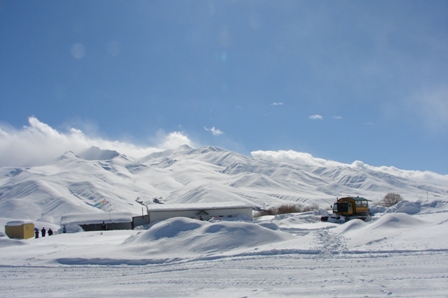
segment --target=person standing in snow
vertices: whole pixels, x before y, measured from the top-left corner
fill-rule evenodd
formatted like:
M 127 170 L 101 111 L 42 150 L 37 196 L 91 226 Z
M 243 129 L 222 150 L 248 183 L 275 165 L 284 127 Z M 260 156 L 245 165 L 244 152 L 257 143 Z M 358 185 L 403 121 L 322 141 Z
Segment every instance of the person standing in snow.
M 39 238 L 39 229 L 37 228 L 35 228 L 35 237 L 36 239 Z
M 104 221 L 103 221 L 101 226 L 102 228 L 102 230 L 106 230 L 106 225 Z
M 48 233 L 49 236 L 53 235 L 53 232 L 51 228 L 49 228 Z
M 44 226 L 41 231 L 42 233 L 42 237 L 45 237 L 46 233 L 46 230 Z
M 66 233 L 66 226 L 64 224 L 63 229 L 63 233 Z

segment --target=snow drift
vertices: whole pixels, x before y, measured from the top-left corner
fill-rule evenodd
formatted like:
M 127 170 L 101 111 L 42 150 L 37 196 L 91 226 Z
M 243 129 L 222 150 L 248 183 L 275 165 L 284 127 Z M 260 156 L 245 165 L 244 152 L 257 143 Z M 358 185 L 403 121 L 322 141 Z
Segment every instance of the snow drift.
M 207 222 L 186 218 L 174 218 L 154 224 L 150 229 L 131 237 L 124 242 L 123 245 L 133 247 L 140 252 L 144 251 L 148 254 L 171 254 L 178 255 L 180 246 L 182 249 L 182 254 L 192 254 L 217 252 L 222 253 L 243 248 L 251 248 L 271 243 L 286 241 L 295 238 L 289 234 L 282 232 L 273 230 L 256 224 L 244 222 L 230 222 L 226 221 L 212 222 Z M 139 248 L 135 248 L 136 244 Z

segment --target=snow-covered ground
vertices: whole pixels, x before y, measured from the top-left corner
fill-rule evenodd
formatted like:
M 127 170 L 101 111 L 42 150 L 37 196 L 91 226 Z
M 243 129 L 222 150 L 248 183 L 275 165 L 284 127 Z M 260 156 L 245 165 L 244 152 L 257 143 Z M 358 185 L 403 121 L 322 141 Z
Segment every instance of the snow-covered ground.
M 319 221 L 319 216 L 311 212 L 258 218 L 252 222 L 238 221 L 222 221 L 206 222 L 183 218 L 173 218 L 140 230 L 66 233 L 38 239 L 14 240 L 0 236 L 0 297 L 160 297 L 303 297 L 448 297 L 448 201 L 435 201 L 401 202 L 396 207 L 377 209 L 373 221 L 365 222 L 354 220 L 343 224 L 323 223 Z
M 304 154 L 296 156 L 289 162 L 280 162 L 274 158 L 256 153 L 250 158 L 216 147 L 193 148 L 182 146 L 177 149 L 154 153 L 138 160 L 111 150 L 92 148 L 78 154 L 68 152 L 46 165 L 27 168 L 0 168 L 0 226 L 12 221 L 32 221 L 39 229 L 43 227 L 57 231 L 55 235 L 38 239 L 20 240 L 9 239 L 0 230 L 0 297 L 231 297 L 321 296 L 326 297 L 448 297 L 448 176 L 429 172 L 408 171 L 385 167 L 372 167 L 357 161 L 350 165 L 317 159 Z M 341 225 L 320 222 L 320 212 L 261 217 L 249 222 L 241 220 L 206 222 L 184 218 L 173 218 L 139 230 L 91 232 L 81 232 L 78 226 L 68 226 L 68 233 L 61 233 L 61 226 L 69 214 L 75 213 L 101 221 L 116 214 L 142 215 L 146 205 L 155 205 L 153 198 L 162 198 L 165 204 L 211 203 L 216 205 L 234 201 L 260 208 L 298 203 L 328 208 L 336 198 L 345 195 L 363 196 L 371 201 L 371 206 L 389 192 L 399 193 L 406 200 L 391 208 L 372 207 L 375 215 L 370 223 L 354 220 Z

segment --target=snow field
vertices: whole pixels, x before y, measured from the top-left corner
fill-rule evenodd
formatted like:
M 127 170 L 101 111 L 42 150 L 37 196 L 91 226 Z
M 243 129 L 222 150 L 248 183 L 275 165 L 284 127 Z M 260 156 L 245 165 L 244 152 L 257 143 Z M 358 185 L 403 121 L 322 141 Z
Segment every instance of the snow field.
M 319 222 L 319 216 L 308 213 L 265 217 L 250 222 L 238 221 L 228 222 L 224 221 L 206 222 L 184 218 L 175 218 L 154 224 L 148 230 L 87 232 L 59 234 L 49 237 L 26 240 L 14 240 L 0 237 L 0 294 L 5 297 L 121 297 L 125 296 L 148 297 L 267 297 L 301 296 L 328 297 L 446 297 L 448 292 L 448 221 L 447 202 L 439 201 L 409 214 L 395 212 L 401 208 L 389 208 L 374 216 L 374 220 L 369 222 L 354 220 L 341 225 Z M 408 206 L 414 203 L 402 202 Z

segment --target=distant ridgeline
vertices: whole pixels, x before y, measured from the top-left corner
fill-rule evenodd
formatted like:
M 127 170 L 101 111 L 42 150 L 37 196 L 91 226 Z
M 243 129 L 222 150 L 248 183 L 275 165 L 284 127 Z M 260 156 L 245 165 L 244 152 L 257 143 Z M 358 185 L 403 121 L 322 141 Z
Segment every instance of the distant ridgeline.
M 131 158 L 112 150 L 102 150 L 98 148 L 91 148 L 77 155 L 70 151 L 42 167 L 16 168 L 0 167 L 0 221 L 29 219 L 33 221 L 47 219 L 57 224 L 60 217 L 66 215 L 67 209 L 74 213 L 130 212 L 142 217 L 146 208 L 162 208 L 163 205 L 221 203 L 238 202 L 262 209 L 300 203 L 309 206 L 317 205 L 322 208 L 328 208 L 336 197 L 353 196 L 365 197 L 375 203 L 389 193 L 398 193 L 407 201 L 425 201 L 446 200 L 448 192 L 448 176 L 434 173 L 402 170 L 391 167 L 373 167 L 358 161 L 351 164 L 346 164 L 314 158 L 308 154 L 295 153 L 292 159 L 277 161 L 264 154 L 259 154 L 257 159 L 215 147 L 204 147 L 196 149 L 186 146 L 154 153 L 141 158 Z M 204 220 L 207 216 L 214 216 L 204 206 L 190 217 L 200 214 Z M 220 213 L 215 215 L 227 218 L 235 213 Z M 175 214 L 176 210 L 163 210 Z M 23 209 L 23 201 L 28 205 Z

